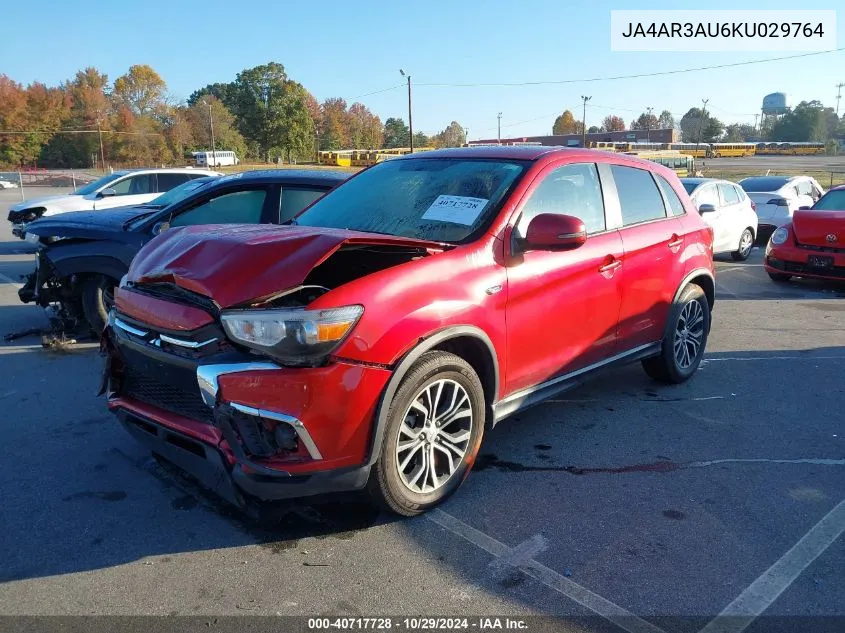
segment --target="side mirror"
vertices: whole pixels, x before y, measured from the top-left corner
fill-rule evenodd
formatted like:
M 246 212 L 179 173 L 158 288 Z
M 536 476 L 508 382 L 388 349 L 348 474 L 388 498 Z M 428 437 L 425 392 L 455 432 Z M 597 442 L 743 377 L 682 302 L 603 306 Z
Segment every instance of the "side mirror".
M 584 244 L 588 238 L 583 221 L 573 216 L 552 214 L 538 214 L 529 223 L 523 243 L 525 250 L 543 250 L 548 251 L 569 250 L 577 248 Z
M 153 225 L 151 232 L 155 237 L 170 228 L 170 223 L 166 221 L 160 221 Z
M 105 197 L 112 197 L 117 195 L 117 193 L 115 189 L 111 188 L 106 188 L 99 192 L 98 197 L 102 198 Z
M 811 206 L 803 205 L 805 206 L 800 206 L 798 210 L 810 210 L 811 208 Z
M 701 204 L 698 208 L 700 214 L 702 215 L 706 213 L 711 213 L 716 211 L 716 207 L 712 204 L 704 203 L 706 204 Z

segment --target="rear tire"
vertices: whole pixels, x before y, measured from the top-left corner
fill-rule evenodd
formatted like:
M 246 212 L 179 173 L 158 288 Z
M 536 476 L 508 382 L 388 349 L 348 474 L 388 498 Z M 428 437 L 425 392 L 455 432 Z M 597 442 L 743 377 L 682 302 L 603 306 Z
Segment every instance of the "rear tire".
M 642 365 L 648 376 L 657 381 L 669 384 L 679 384 L 688 380 L 696 371 L 703 357 L 709 333 L 711 318 L 709 304 L 702 288 L 691 284 L 683 290 L 671 309 L 659 355 L 642 361 Z
M 738 250 L 731 253 L 732 259 L 736 261 L 744 261 L 748 259 L 754 245 L 755 240 L 753 232 L 750 228 L 746 228 L 743 232 L 740 238 L 738 246 Z
M 469 473 L 481 443 L 485 424 L 486 406 L 482 384 L 474 369 L 464 359 L 447 352 L 434 351 L 423 354 L 403 379 L 391 402 L 378 460 L 372 468 L 367 489 L 376 502 L 390 512 L 404 516 L 418 515 L 441 503 L 455 492 Z
M 114 290 L 118 282 L 112 278 L 102 275 L 97 275 L 84 281 L 82 289 L 82 307 L 85 318 L 94 334 L 98 336 L 102 333 L 108 321 L 108 314 L 113 304 Z
M 784 283 L 789 281 L 792 277 L 792 275 L 780 273 L 776 273 L 768 272 L 768 276 L 769 276 L 771 280 L 777 283 Z

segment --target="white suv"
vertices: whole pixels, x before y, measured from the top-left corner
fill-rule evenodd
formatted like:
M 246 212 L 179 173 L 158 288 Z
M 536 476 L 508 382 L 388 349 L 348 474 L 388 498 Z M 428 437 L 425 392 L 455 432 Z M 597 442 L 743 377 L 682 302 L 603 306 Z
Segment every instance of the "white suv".
M 162 193 L 193 179 L 205 176 L 219 176 L 218 172 L 200 169 L 186 168 L 168 168 L 166 169 L 146 169 L 117 171 L 84 186 L 73 193 L 42 197 L 24 201 L 10 207 L 8 219 L 13 225 L 12 233 L 24 240 L 26 224 L 36 219 L 72 211 L 96 210 L 143 204 L 152 200 Z

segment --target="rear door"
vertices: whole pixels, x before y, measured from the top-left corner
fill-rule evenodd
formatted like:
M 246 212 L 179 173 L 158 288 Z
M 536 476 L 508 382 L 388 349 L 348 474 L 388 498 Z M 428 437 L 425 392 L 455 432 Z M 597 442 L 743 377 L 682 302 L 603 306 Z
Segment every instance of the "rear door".
M 163 172 L 156 174 L 157 190 L 158 193 L 168 192 L 175 187 L 185 183 L 201 175 L 195 175 L 184 173 L 175 173 Z
M 283 185 L 281 188 L 281 195 L 279 212 L 277 222 L 282 224 L 290 220 L 312 203 L 324 195 L 329 189 L 314 186 L 296 185 Z
M 676 215 L 671 206 L 667 209 L 667 201 L 652 173 L 645 169 L 614 164 L 610 169 L 613 185 L 621 207 L 622 223 L 621 234 L 624 252 L 622 266 L 622 296 L 619 324 L 617 332 L 619 352 L 626 352 L 662 339 L 671 303 L 684 274 L 683 250 L 685 246 L 685 231 L 682 215 Z
M 718 252 L 734 251 L 738 249 L 742 232 L 749 226 L 746 211 L 746 206 L 734 186 L 729 183 L 719 183 L 718 187 L 723 205 L 720 209 L 720 223 L 723 228 L 723 241 L 713 249 Z

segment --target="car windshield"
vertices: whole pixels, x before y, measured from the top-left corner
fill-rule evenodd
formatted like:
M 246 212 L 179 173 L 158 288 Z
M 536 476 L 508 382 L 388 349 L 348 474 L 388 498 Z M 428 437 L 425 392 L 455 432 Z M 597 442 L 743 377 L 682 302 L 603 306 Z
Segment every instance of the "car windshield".
M 827 192 L 825 195 L 820 198 L 812 208 L 814 210 L 832 210 L 845 211 L 845 190 L 841 189 Z
M 77 195 L 87 195 L 95 193 L 99 189 L 125 175 L 121 173 L 114 173 L 103 177 L 78 189 L 74 193 Z
M 776 191 L 788 183 L 790 179 L 786 177 L 752 177 L 741 180 L 739 184 L 746 192 L 772 192 Z
M 404 158 L 385 161 L 352 178 L 313 204 L 292 221 L 298 225 L 372 232 L 440 242 L 461 242 L 488 223 L 509 190 L 526 167 L 522 161 L 451 158 Z
M 214 179 L 213 177 L 200 177 L 186 182 L 171 189 L 149 202 L 144 206 L 153 206 L 162 208 L 181 200 L 188 195 Z

